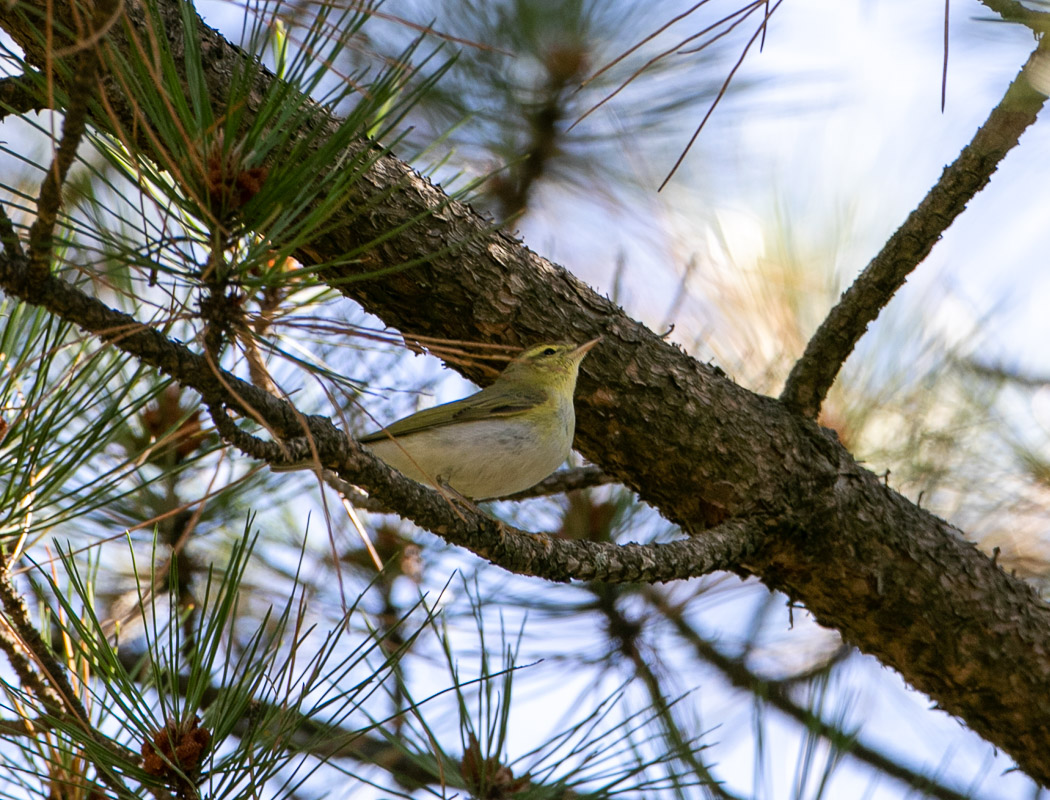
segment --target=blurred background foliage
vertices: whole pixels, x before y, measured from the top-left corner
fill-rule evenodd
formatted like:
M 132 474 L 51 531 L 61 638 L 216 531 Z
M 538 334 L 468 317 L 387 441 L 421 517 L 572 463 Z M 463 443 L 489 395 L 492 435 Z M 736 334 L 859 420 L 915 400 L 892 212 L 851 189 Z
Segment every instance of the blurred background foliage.
M 333 490 L 308 473 L 276 476 L 222 448 L 193 396 L 39 311 L 0 296 L 0 533 L 13 577 L 97 734 L 40 724 L 46 713 L 12 667 L 3 667 L 1 797 L 112 797 L 120 780 L 162 796 L 389 797 L 1037 797 L 1041 792 L 987 745 L 763 585 L 725 574 L 667 586 L 553 585 L 500 572 L 387 514 L 364 514 L 368 551 Z M 871 126 L 868 109 L 840 102 L 850 91 L 874 103 L 881 94 L 830 76 L 806 43 L 811 35 L 833 55 L 857 42 L 849 20 L 873 40 L 850 56 L 860 69 L 887 25 L 901 30 L 880 76 L 903 115 L 927 108 L 938 91 L 938 64 L 937 18 L 888 0 L 847 12 L 809 5 L 515 0 L 392 1 L 372 8 L 308 2 L 200 5 L 204 17 L 291 83 L 348 118 L 342 137 L 371 136 L 623 305 L 627 310 L 754 391 L 774 395 L 827 309 L 998 97 L 988 62 L 1009 79 L 1030 47 L 1025 30 L 980 19 L 980 5 L 953 4 L 948 113 Z M 294 157 L 296 112 L 285 96 L 268 99 L 286 125 L 239 139 L 234 119 L 211 119 L 197 107 L 143 109 L 166 120 L 171 163 L 155 163 L 101 132 L 82 148 L 70 179 L 57 270 L 111 304 L 209 350 L 201 286 L 237 287 L 241 312 L 214 355 L 234 371 L 271 381 L 306 413 L 326 413 L 354 432 L 468 391 L 433 359 L 406 354 L 397 337 L 288 258 L 325 219 L 298 220 L 293 209 L 324 191 L 334 205 L 347 185 L 312 186 Z M 990 190 L 1007 208 L 995 217 L 981 199 L 869 333 L 837 382 L 821 418 L 856 456 L 906 495 L 953 522 L 1044 592 L 1047 586 L 1048 363 L 1032 360 L 1003 318 L 1045 239 L 999 216 L 1032 214 L 1035 176 L 1003 170 Z M 490 513 L 559 536 L 614 542 L 670 540 L 678 532 L 620 486 L 602 486 L 520 503 L 491 503 Z M 3 119 L 3 201 L 18 228 L 27 229 L 60 116 L 36 110 Z M 975 303 L 969 275 L 988 267 L 974 241 L 999 235 L 1009 242 L 991 303 Z M 750 54 L 673 181 L 656 193 L 752 40 Z M 450 358 L 482 357 L 484 350 L 455 343 L 429 343 Z M 1011 163 L 1047 144 L 1045 130 L 1030 132 Z M 286 172 L 252 172 L 272 152 L 285 154 Z M 23 71 L 18 49 L 4 41 L 5 74 Z

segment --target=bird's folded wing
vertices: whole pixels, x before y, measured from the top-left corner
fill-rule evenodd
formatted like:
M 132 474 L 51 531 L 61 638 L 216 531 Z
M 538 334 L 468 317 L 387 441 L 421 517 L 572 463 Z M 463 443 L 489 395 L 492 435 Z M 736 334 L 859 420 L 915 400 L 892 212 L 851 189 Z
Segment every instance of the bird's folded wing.
M 404 436 L 453 424 L 488 419 L 512 416 L 526 412 L 547 401 L 547 393 L 541 389 L 515 386 L 513 392 L 481 392 L 466 398 L 423 410 L 397 421 L 382 429 L 361 437 L 359 441 L 365 444 L 393 437 Z

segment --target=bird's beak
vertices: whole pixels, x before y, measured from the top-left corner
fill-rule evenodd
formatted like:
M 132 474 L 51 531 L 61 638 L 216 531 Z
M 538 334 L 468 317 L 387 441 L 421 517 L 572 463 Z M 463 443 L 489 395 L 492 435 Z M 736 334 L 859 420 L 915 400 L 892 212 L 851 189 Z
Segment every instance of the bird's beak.
M 575 348 L 571 355 L 576 359 L 580 359 L 596 345 L 601 341 L 602 337 L 600 336 L 582 344 Z

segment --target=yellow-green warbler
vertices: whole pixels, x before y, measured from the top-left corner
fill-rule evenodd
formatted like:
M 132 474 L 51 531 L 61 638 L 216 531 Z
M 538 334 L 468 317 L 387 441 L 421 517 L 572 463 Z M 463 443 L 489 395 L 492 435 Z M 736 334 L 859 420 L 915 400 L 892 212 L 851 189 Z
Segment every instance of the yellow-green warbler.
M 509 495 L 534 486 L 557 469 L 569 456 L 576 426 L 573 399 L 580 362 L 600 339 L 595 339 L 580 345 L 555 343 L 535 345 L 512 361 L 492 384 L 471 396 L 412 414 L 360 439 L 361 443 L 383 461 L 414 480 L 430 485 L 443 483 L 470 499 L 481 500 Z

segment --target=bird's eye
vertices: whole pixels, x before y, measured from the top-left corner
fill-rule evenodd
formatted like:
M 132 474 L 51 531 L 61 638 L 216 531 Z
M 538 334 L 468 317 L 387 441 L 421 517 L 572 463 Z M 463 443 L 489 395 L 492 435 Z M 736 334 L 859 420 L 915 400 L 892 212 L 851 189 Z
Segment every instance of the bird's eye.
M 556 354 L 557 350 L 552 347 L 546 347 L 541 355 L 548 356 L 552 356 Z

